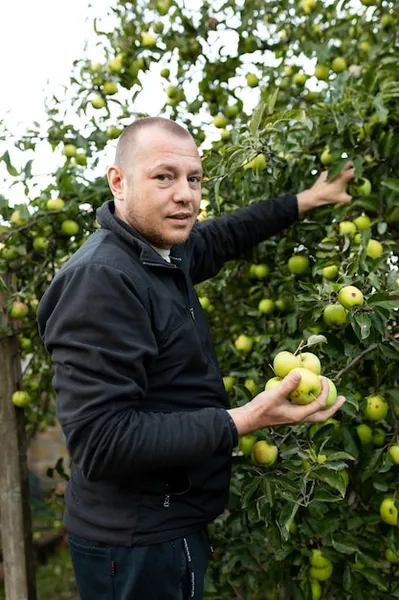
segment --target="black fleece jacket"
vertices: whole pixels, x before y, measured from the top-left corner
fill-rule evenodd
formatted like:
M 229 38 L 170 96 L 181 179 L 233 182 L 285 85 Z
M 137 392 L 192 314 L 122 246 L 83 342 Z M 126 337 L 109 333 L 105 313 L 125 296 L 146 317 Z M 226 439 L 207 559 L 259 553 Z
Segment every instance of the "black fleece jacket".
M 66 494 L 66 526 L 69 531 L 86 538 L 118 545 L 139 545 L 156 543 L 188 534 L 213 520 L 224 509 L 228 493 L 232 450 L 237 443 L 237 432 L 226 410 L 229 406 L 205 318 L 193 286 L 216 275 L 226 261 L 237 258 L 255 245 L 285 228 L 298 218 L 297 198 L 289 194 L 279 199 L 271 199 L 222 217 L 195 225 L 186 244 L 172 248 L 169 265 L 138 233 L 115 217 L 113 201 L 107 202 L 96 213 L 101 226 L 58 272 L 41 301 L 38 312 L 39 330 L 55 366 L 53 385 L 57 395 L 57 413 L 72 461 L 72 471 Z

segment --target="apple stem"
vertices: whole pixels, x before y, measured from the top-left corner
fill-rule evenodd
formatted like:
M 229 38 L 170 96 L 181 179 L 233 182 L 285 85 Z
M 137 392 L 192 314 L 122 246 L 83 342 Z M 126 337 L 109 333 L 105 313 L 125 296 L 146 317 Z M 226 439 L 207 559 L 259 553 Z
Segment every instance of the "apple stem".
M 296 355 L 301 352 L 301 351 L 305 344 L 305 340 L 301 340 L 301 341 L 298 347 L 294 353 L 294 355 Z

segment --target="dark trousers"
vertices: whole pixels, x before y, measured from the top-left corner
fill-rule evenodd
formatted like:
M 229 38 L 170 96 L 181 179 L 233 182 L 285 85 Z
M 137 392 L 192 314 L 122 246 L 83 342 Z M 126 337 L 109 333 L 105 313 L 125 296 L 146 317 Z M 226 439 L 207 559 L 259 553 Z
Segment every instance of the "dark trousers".
M 130 547 L 114 546 L 98 542 L 94 542 L 69 534 L 68 538 L 73 566 L 81 600 L 203 600 L 204 579 L 210 553 L 209 539 L 204 529 L 185 537 L 155 545 Z

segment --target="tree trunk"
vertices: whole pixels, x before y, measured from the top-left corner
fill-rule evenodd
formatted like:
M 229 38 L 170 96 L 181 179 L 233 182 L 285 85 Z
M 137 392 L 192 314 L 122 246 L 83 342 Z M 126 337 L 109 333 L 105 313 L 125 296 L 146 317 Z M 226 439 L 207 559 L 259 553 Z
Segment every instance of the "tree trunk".
M 0 438 L 1 442 L 0 455 L 0 513 L 1 533 L 4 567 L 5 596 L 7 600 L 36 600 L 36 584 L 33 552 L 27 459 L 27 452 L 23 409 L 14 407 L 11 400 L 12 394 L 19 388 L 21 376 L 20 356 L 17 337 L 10 332 L 6 309 L 6 294 L 1 290 L 2 281 L 0 276 Z

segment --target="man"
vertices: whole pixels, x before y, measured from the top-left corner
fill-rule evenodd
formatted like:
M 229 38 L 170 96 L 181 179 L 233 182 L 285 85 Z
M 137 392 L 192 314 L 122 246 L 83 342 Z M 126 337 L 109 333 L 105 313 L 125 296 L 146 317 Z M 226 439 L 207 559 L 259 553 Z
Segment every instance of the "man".
M 323 411 L 328 391 L 325 381 L 319 398 L 307 406 L 292 405 L 286 398 L 299 381 L 290 375 L 274 390 L 261 393 L 245 406 L 230 409 L 205 319 L 193 285 L 215 275 L 225 263 L 293 223 L 301 212 L 324 204 L 350 202 L 344 187 L 354 174 L 351 165 L 329 184 L 324 173 L 309 190 L 250 206 L 227 216 L 196 225 L 201 196 L 202 165 L 195 143 L 187 131 L 168 119 L 146 118 L 126 128 L 119 139 L 114 165 L 108 169 L 108 180 L 114 199 L 97 210 L 97 219 L 101 226 L 56 275 L 41 301 L 38 313 L 40 332 L 55 365 L 54 388 L 57 394 L 57 412 L 72 460 L 71 480 L 67 486 L 65 519 L 81 600 L 181 600 L 202 598 L 209 548 L 205 526 L 224 510 L 228 493 L 231 455 L 240 435 L 280 424 L 323 421 L 334 414 L 346 400 L 340 396 L 333 408 Z

